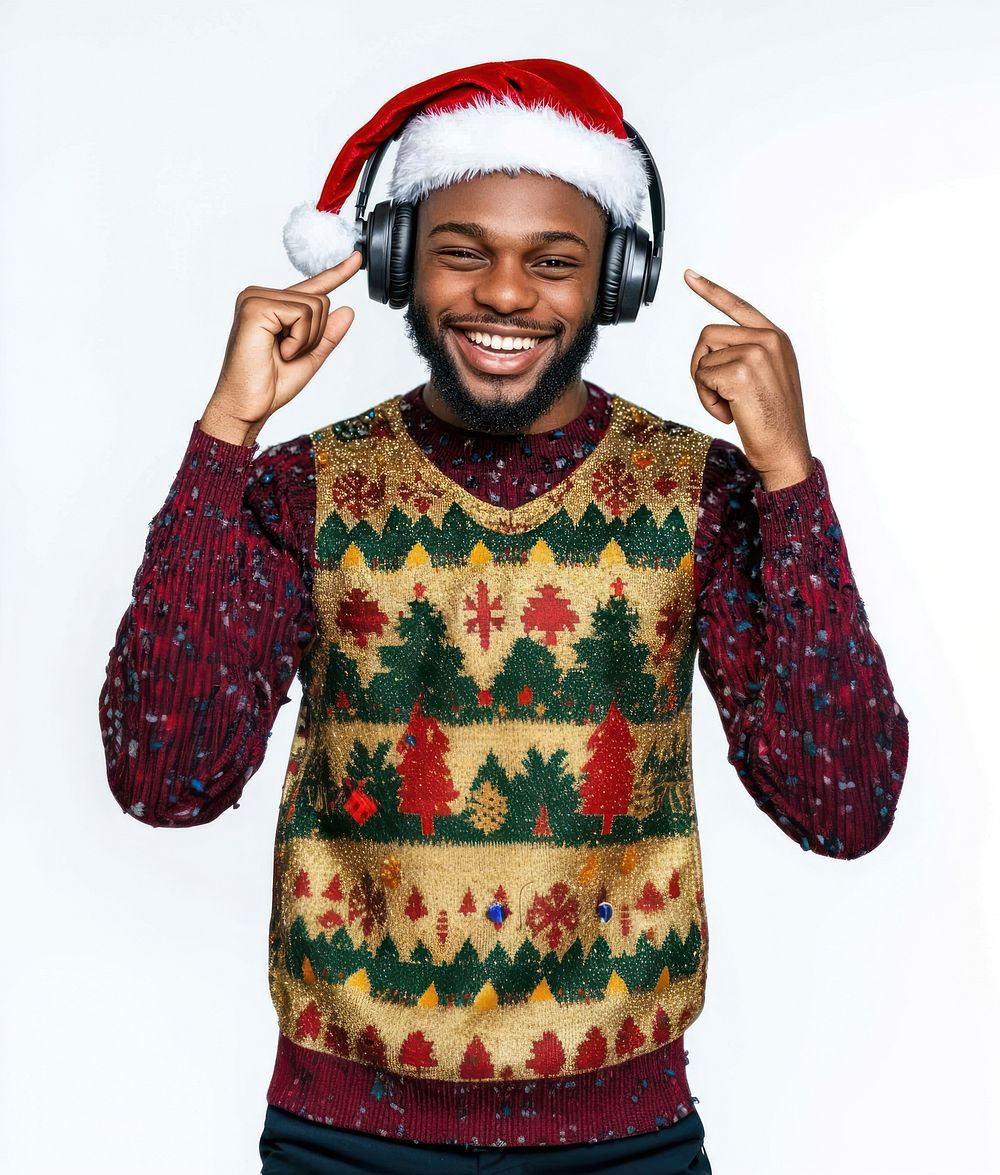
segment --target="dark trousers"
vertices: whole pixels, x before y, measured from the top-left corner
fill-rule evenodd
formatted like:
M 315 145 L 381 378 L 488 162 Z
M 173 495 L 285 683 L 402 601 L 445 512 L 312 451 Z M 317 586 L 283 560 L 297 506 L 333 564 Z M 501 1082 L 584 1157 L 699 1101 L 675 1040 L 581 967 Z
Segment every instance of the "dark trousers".
M 604 1171 L 632 1175 L 680 1175 L 684 1173 L 711 1175 L 711 1166 L 704 1145 L 705 1129 L 697 1111 L 658 1131 L 589 1144 L 496 1147 L 459 1145 L 435 1145 L 386 1138 L 316 1123 L 268 1104 L 259 1145 L 263 1175 L 423 1175 L 539 1175 L 557 1170 L 572 1175 L 603 1175 Z

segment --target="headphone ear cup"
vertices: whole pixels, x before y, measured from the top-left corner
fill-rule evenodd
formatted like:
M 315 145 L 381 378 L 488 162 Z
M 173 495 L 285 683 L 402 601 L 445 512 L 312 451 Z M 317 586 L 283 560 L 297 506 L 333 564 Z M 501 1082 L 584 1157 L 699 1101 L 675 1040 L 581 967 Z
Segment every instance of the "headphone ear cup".
M 644 299 L 651 266 L 652 248 L 649 236 L 645 229 L 638 225 L 633 225 L 628 229 L 629 238 L 627 243 L 623 265 L 623 272 L 618 302 L 618 322 L 632 322 L 636 320 Z
M 392 206 L 393 213 L 390 231 L 390 240 L 388 260 L 388 300 L 391 307 L 398 309 L 405 307 L 409 300 L 412 276 L 412 266 L 415 238 L 416 207 L 411 203 L 400 203 Z
M 389 233 L 391 211 L 389 201 L 376 204 L 364 221 L 363 247 L 364 267 L 367 271 L 369 296 L 377 302 L 385 303 L 388 297 L 387 280 Z
M 368 276 L 368 293 L 373 300 L 397 308 L 404 307 L 409 299 L 415 231 L 415 208 L 414 204 L 383 201 L 374 206 L 365 222 L 363 250 Z
M 605 325 L 612 324 L 618 321 L 620 298 L 629 229 L 624 227 L 615 227 L 609 229 L 605 246 L 598 292 L 597 316 L 599 324 Z
M 599 322 L 606 324 L 635 321 L 644 298 L 650 274 L 652 258 L 652 246 L 647 230 L 636 224 L 614 229 L 609 233 L 599 295 Z

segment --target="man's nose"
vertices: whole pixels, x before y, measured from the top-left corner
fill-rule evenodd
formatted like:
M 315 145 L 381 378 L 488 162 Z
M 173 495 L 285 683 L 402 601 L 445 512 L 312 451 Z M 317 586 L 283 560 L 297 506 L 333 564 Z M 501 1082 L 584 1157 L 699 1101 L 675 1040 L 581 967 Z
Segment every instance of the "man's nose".
M 537 286 L 530 274 L 526 273 L 522 262 L 519 258 L 498 256 L 479 277 L 475 284 L 473 292 L 477 302 L 492 309 L 499 314 L 509 314 L 530 310 L 537 304 L 538 298 Z

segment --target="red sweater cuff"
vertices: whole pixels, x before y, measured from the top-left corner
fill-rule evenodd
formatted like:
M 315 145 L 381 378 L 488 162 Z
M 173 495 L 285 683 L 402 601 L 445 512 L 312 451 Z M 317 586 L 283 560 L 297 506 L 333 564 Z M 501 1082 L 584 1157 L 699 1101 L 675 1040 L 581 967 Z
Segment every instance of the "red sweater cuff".
M 759 483 L 754 487 L 753 496 L 759 513 L 762 545 L 766 554 L 791 544 L 808 544 L 818 520 L 826 516 L 829 499 L 829 489 L 823 462 L 814 456 L 814 470 L 806 478 L 792 485 L 768 491 Z
M 180 488 L 187 488 L 187 481 L 196 486 L 206 472 L 211 478 L 212 500 L 219 505 L 234 510 L 241 504 L 254 457 L 259 447 L 257 440 L 250 446 L 229 442 L 206 433 L 200 429 L 200 419 L 193 424 L 186 451 L 178 476 Z

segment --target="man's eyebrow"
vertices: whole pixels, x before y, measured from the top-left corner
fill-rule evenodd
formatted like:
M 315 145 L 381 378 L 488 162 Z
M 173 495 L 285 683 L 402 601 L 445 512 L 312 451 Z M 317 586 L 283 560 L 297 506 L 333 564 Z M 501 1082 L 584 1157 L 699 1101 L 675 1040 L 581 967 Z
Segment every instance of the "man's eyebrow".
M 582 246 L 586 251 L 590 251 L 586 241 L 578 235 L 567 230 L 541 230 L 522 236 L 522 242 L 529 246 L 562 241 L 568 241 Z M 482 225 L 472 222 L 444 222 L 436 225 L 429 231 L 429 237 L 439 233 L 454 233 L 484 240 L 488 234 Z

